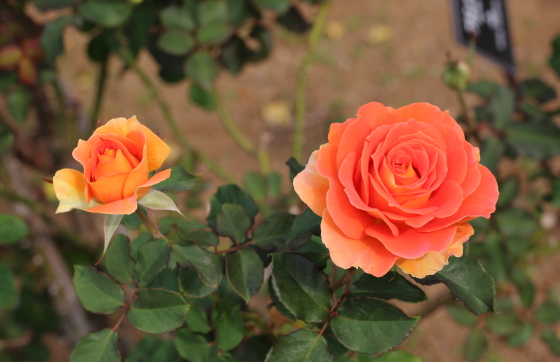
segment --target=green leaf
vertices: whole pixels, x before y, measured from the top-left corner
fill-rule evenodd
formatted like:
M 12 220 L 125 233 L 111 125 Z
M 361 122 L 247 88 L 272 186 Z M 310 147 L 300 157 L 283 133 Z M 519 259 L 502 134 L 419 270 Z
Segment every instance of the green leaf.
M 542 341 L 546 343 L 553 354 L 558 355 L 560 356 L 560 341 L 553 330 L 544 330 L 542 331 L 541 332 L 541 337 Z
M 501 238 L 497 233 L 492 231 L 488 235 L 484 244 L 485 249 L 490 261 L 487 265 L 489 271 L 498 283 L 504 282 L 507 278 L 507 274 L 508 264 L 507 255 L 505 251 L 502 243 Z
M 0 310 L 5 309 L 11 308 L 16 301 L 17 296 L 16 291 L 15 280 L 13 274 L 4 266 L 0 264 Z
M 195 28 L 195 23 L 193 15 L 186 6 L 180 6 L 172 5 L 163 9 L 160 13 L 160 18 L 163 26 L 169 28 L 176 28 L 185 30 L 189 31 Z
M 79 10 L 82 16 L 87 19 L 108 28 L 114 28 L 124 23 L 131 15 L 131 9 L 125 1 L 117 0 L 90 0 L 79 6 Z
M 444 267 L 441 271 L 435 274 L 438 279 L 445 283 L 452 293 L 454 298 L 464 303 L 467 308 L 472 312 L 477 315 L 494 311 L 494 304 L 496 292 L 494 282 L 492 278 L 478 261 L 467 256 L 459 258 L 452 256 L 449 260 L 449 264 Z
M 272 254 L 273 260 L 271 273 L 273 280 L 274 291 L 284 306 L 293 314 L 307 323 L 318 323 L 327 319 L 329 315 L 329 311 L 332 306 L 333 301 L 327 277 L 319 267 L 309 260 L 299 254 L 291 253 L 276 253 Z
M 300 12 L 297 7 L 291 6 L 286 13 L 276 18 L 277 22 L 288 30 L 295 33 L 302 34 L 306 32 L 311 29 L 311 24 L 307 22 Z
M 217 216 L 217 231 L 220 235 L 229 237 L 235 242 L 239 244 L 243 242 L 246 238 L 246 234 L 251 225 L 251 220 L 242 206 L 235 204 L 222 204 L 222 211 Z
M 511 281 L 517 285 L 522 303 L 524 307 L 529 308 L 532 304 L 534 299 L 535 293 L 535 288 L 531 280 L 525 273 L 520 270 L 516 268 L 512 272 Z
M 293 180 L 297 174 L 298 174 L 305 169 L 305 166 L 301 165 L 295 158 L 291 157 L 290 157 L 286 163 L 286 164 L 289 168 L 290 172 L 290 179 L 293 183 Z
M 487 341 L 486 336 L 483 331 L 479 330 L 472 330 L 467 337 L 465 345 L 465 351 L 468 362 L 475 362 L 479 360 L 484 354 L 486 350 L 487 346 Z
M 515 105 L 514 102 L 514 92 L 509 88 L 502 86 L 498 86 L 491 97 L 488 105 L 492 114 L 494 123 L 498 130 L 503 130 L 506 126 L 512 122 L 513 114 Z
M 205 24 L 200 27 L 197 32 L 196 37 L 201 44 L 208 45 L 215 45 L 220 43 L 228 37 L 230 33 L 230 29 L 227 24 L 220 21 Z
M 30 104 L 32 100 L 32 96 L 30 92 L 27 88 L 23 86 L 19 86 L 13 90 L 8 93 L 7 98 L 8 107 L 10 114 L 16 122 L 22 123 L 25 121 L 29 108 Z
M 195 243 L 202 247 L 217 246 L 219 242 L 218 235 L 209 229 L 203 229 L 188 231 L 184 231 L 183 229 L 179 229 L 179 237 L 183 240 Z
M 514 333 L 508 338 L 507 343 L 510 347 L 517 347 L 523 345 L 529 341 L 533 334 L 533 326 L 529 323 L 523 323 L 518 329 L 515 333 Z
M 556 156 L 560 154 L 560 130 L 553 123 L 531 124 L 516 124 L 509 125 L 506 129 L 506 141 L 521 155 L 534 158 L 539 160 Z
M 254 0 L 255 4 L 262 10 L 272 10 L 280 14 L 284 13 L 285 12 L 289 9 L 290 5 L 290 1 L 288 0 Z
M 544 302 L 535 312 L 535 317 L 539 322 L 544 323 L 555 323 L 560 321 L 560 306 L 554 303 L 550 302 Z
M 216 105 L 213 97 L 211 92 L 201 87 L 195 83 L 191 83 L 189 89 L 189 93 L 191 101 L 195 104 L 210 112 L 214 111 L 216 109 Z
M 251 54 L 250 50 L 246 47 L 245 42 L 238 35 L 233 35 L 227 42 L 222 45 L 219 60 L 223 65 L 231 74 L 236 75 L 240 73 L 244 65 L 250 58 Z M 264 177 L 256 173 L 252 173 L 259 176 L 262 180 Z M 264 198 L 264 194 L 261 198 L 253 196 L 258 200 Z M 229 35 L 229 28 L 228 33 Z
M 499 189 L 500 194 L 497 202 L 497 206 L 504 206 L 510 203 L 514 200 L 517 195 L 519 188 L 519 182 L 517 177 L 510 177 L 504 181 L 500 184 Z
M 201 50 L 202 51 L 198 51 L 187 60 L 185 70 L 187 75 L 202 86 L 207 88 L 211 87 L 213 82 L 217 77 L 219 73 L 219 67 L 209 52 Z
M 168 196 L 162 192 L 152 189 L 150 189 L 146 195 L 137 203 L 149 209 L 156 210 L 163 210 L 174 211 L 182 215 L 181 211 L 177 207 L 172 199 Z
M 118 215 L 106 214 L 104 221 L 104 244 L 103 255 L 105 255 L 110 243 L 113 236 L 116 231 L 122 220 L 124 215 Z
M 422 362 L 421 358 L 413 355 L 403 350 L 396 350 L 394 351 L 390 351 L 379 356 L 373 359 L 374 362 Z
M 161 289 L 145 289 L 137 292 L 137 298 L 131 305 L 127 315 L 129 322 L 142 332 L 158 334 L 174 330 L 183 325 L 184 319 L 189 309 L 189 305 L 179 293 Z
M 559 78 L 560 76 L 560 35 L 559 35 L 555 37 L 551 43 L 552 48 L 552 52 L 551 56 L 548 61 L 549 64 L 551 68 L 555 71 Z
M 547 84 L 542 80 L 538 78 L 530 78 L 522 81 L 519 87 L 521 92 L 524 96 L 532 98 L 541 103 L 545 103 L 552 100 L 556 98 L 557 94 L 554 88 Z
M 485 321 L 487 327 L 495 334 L 501 336 L 508 336 L 512 334 L 516 331 L 518 327 L 517 318 L 515 314 L 503 313 L 499 314 L 490 315 Z
M 392 348 L 397 345 L 406 338 L 419 319 L 419 317 L 409 317 L 396 307 L 386 302 L 372 298 L 351 298 L 346 300 L 338 310 L 338 315 L 331 322 L 331 327 L 335 335 L 344 346 L 353 351 L 371 354 L 375 354 L 380 353 Z
M 130 255 L 130 241 L 125 235 L 119 234 L 114 238 L 107 251 L 105 259 L 104 259 L 106 268 L 109 274 L 121 284 L 127 284 L 133 282 L 134 262 Z
M 213 256 L 209 251 L 202 249 L 196 245 L 186 246 L 174 244 L 171 252 L 170 265 L 174 267 L 178 263 L 182 268 L 193 267 L 197 269 L 199 277 L 202 283 L 212 288 L 216 288 L 221 278 L 220 278 L 216 272 L 216 268 L 214 264 Z
M 177 192 L 190 190 L 196 183 L 200 177 L 200 176 L 193 175 L 186 171 L 184 167 L 180 166 L 176 166 L 171 168 L 171 176 L 167 179 L 151 187 L 159 191 L 172 192 Z
M 216 290 L 216 288 L 209 287 L 203 284 L 199 277 L 197 269 L 190 268 L 180 270 L 178 277 L 180 290 L 182 294 L 190 298 L 201 298 L 210 294 Z M 219 254 L 215 254 L 214 259 L 215 271 L 219 278 L 218 285 L 221 281 L 223 276 L 223 257 Z
M 12 85 L 16 83 L 18 79 L 17 77 L 17 73 L 14 71 L 10 72 L 4 71 L 0 74 L 0 92 L 4 92 L 5 91 Z
M 264 200 L 266 197 L 266 178 L 261 173 L 249 171 L 244 173 L 243 178 L 243 186 L 255 200 L 260 201 Z
M 328 348 L 327 342 L 323 336 L 319 336 L 318 333 L 308 329 L 300 329 L 290 334 L 280 337 L 273 346 L 267 355 L 265 362 L 333 362 L 333 357 Z
M 497 166 L 505 151 L 505 146 L 503 142 L 499 138 L 495 137 L 489 137 L 486 141 L 485 139 L 481 152 L 481 159 L 480 163 L 488 168 L 491 172 L 496 172 Z
M 192 38 L 189 33 L 182 29 L 168 28 L 159 36 L 157 44 L 159 48 L 165 52 L 173 55 L 178 56 L 186 55 L 193 48 L 195 44 Z
M 142 222 L 136 213 L 133 213 L 129 215 L 124 215 L 122 222 L 127 228 L 135 230 L 138 230 L 142 224 Z
M 311 234 L 320 235 L 320 226 L 322 218 L 314 213 L 311 209 L 307 208 L 302 214 L 296 216 L 288 237 L 288 249 L 295 250 L 302 246 L 309 241 Z
M 157 339 L 152 336 L 146 336 L 140 340 L 140 341 L 128 355 L 125 362 L 185 362 L 183 360 L 177 351 L 173 340 L 165 340 Z
M 287 213 L 278 213 L 266 219 L 254 230 L 252 239 L 253 244 L 264 250 L 281 251 L 287 250 L 287 245 L 288 237 L 292 228 L 293 223 L 296 218 L 294 215 Z
M 118 338 L 118 333 L 108 328 L 107 328 L 97 332 L 91 333 L 80 339 L 76 345 L 70 357 L 69 362 L 117 362 L 121 361 L 119 353 L 117 350 L 116 345 Z
M 125 295 L 121 287 L 108 276 L 95 270 L 93 267 L 76 265 L 74 269 L 74 273 L 73 282 L 77 295 L 85 309 L 93 313 L 110 314 L 114 312 L 125 305 Z
M 209 325 L 206 313 L 204 312 L 194 304 L 193 304 L 187 314 L 186 319 L 186 323 L 189 328 L 194 332 L 204 334 L 208 333 L 211 329 Z
M 17 243 L 28 236 L 29 231 L 27 225 L 24 220 L 17 216 L 12 214 L 0 214 L 0 245 L 5 244 L 13 244 Z
M 142 246 L 148 242 L 153 240 L 153 236 L 148 232 L 143 232 L 139 234 L 139 235 L 136 239 L 132 240 L 130 244 L 131 251 L 131 255 L 133 259 L 138 260 L 138 251 Z
M 210 200 L 211 206 L 211 210 L 209 215 L 207 218 L 208 225 L 215 230 L 216 228 L 216 217 L 221 211 L 223 204 L 234 204 L 242 206 L 249 216 L 252 224 L 256 215 L 258 212 L 258 208 L 253 199 L 236 185 L 231 184 L 219 187 L 217 193 L 213 195 Z
M 354 297 L 372 297 L 385 300 L 395 299 L 407 302 L 417 303 L 427 300 L 426 294 L 419 288 L 407 280 L 401 275 L 395 272 L 396 273 L 389 273 L 380 278 L 367 274 L 363 274 L 351 287 L 349 296 Z
M 228 21 L 232 26 L 239 27 L 245 23 L 248 19 L 252 18 L 256 18 L 260 17 L 260 13 L 254 7 L 250 0 L 227 0 L 228 16 Z
M 258 50 L 251 50 L 249 60 L 253 62 L 257 62 L 261 61 L 265 59 L 269 56 L 272 49 L 273 43 L 273 38 L 271 32 L 265 27 L 258 25 L 252 29 L 249 36 L 258 42 L 259 46 Z
M 147 287 L 154 279 L 166 266 L 168 262 L 170 253 L 170 247 L 168 243 L 165 239 L 159 239 L 145 243 L 138 251 L 138 260 L 134 268 L 135 273 L 135 277 L 140 287 Z
M 515 208 L 511 208 L 500 212 L 495 216 L 498 227 L 501 233 L 509 236 L 524 237 L 529 237 L 538 229 L 538 225 L 534 218 L 524 210 Z
M 227 351 L 236 347 L 243 339 L 244 334 L 243 323 L 240 313 L 240 305 L 231 305 L 229 301 L 222 300 L 221 304 L 212 312 L 212 321 L 216 331 L 217 347 L 223 351 Z
M 490 96 L 495 92 L 498 87 L 498 84 L 491 82 L 487 80 L 481 80 L 481 81 L 467 85 L 467 91 L 475 93 L 481 97 L 486 99 L 491 97 Z
M 461 305 L 456 305 L 452 304 L 447 307 L 447 309 L 452 318 L 459 324 L 464 326 L 473 327 L 477 324 L 478 318 Z
M 64 15 L 46 24 L 41 34 L 40 41 L 42 47 L 45 52 L 47 62 L 52 66 L 54 66 L 56 58 L 64 52 L 63 33 L 64 28 L 72 22 L 72 18 L 66 15 Z
M 198 20 L 201 25 L 205 25 L 214 22 L 220 21 L 225 22 L 227 19 L 227 11 L 228 11 L 226 2 L 223 0 L 208 0 L 198 4 L 197 10 Z
M 174 342 L 178 352 L 184 358 L 192 362 L 202 362 L 206 361 L 210 354 L 210 347 L 206 340 L 203 336 L 194 334 L 190 330 L 186 329 L 181 329 L 175 333 L 175 337 Z
M 264 269 L 263 264 L 255 251 L 249 248 L 243 248 L 225 255 L 225 266 L 227 279 L 233 290 L 247 302 L 248 302 L 251 297 L 258 292 L 263 282 Z
M 88 44 L 87 51 L 88 55 L 91 60 L 95 62 L 102 63 L 106 62 L 111 52 L 111 48 L 107 41 L 107 37 L 113 36 L 112 32 L 110 36 L 108 33 L 104 31 L 92 38 Z

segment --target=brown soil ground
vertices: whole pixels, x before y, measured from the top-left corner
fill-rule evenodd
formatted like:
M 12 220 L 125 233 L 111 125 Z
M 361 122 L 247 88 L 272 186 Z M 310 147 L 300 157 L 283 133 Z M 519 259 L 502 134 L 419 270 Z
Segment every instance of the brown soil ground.
M 305 135 L 304 158 L 325 141 L 325 123 L 337 116 L 352 117 L 360 106 L 370 101 L 378 101 L 395 108 L 414 102 L 424 101 L 433 103 L 456 114 L 459 108 L 455 95 L 445 87 L 440 78 L 448 52 L 455 58 L 464 58 L 466 50 L 454 42 L 451 31 L 449 2 L 442 0 L 335 0 L 329 19 L 329 27 L 341 26 L 343 31 L 340 37 L 325 37 L 319 44 L 317 58 L 310 73 L 307 89 L 307 125 Z M 217 83 L 229 110 L 240 127 L 255 143 L 264 132 L 272 135 L 270 146 L 273 168 L 286 175 L 285 161 L 290 155 L 291 122 L 283 128 L 266 126 L 261 115 L 263 107 L 271 101 L 287 102 L 293 115 L 294 93 L 299 62 L 305 54 L 305 40 L 275 29 L 276 46 L 268 61 L 246 68 L 238 78 L 222 73 Z M 141 54 L 140 64 L 148 72 L 170 107 L 181 128 L 194 145 L 214 158 L 239 180 L 247 170 L 256 170 L 258 164 L 237 147 L 221 126 L 217 115 L 207 113 L 187 100 L 187 84 L 167 85 L 158 79 L 156 66 L 148 54 Z M 559 82 L 546 66 L 551 38 L 560 31 L 560 0 L 509 0 L 508 4 L 513 38 L 520 77 L 540 75 L 558 88 Z M 112 63 L 104 105 L 100 117 L 102 121 L 117 117 L 134 115 L 173 142 L 173 137 L 163 121 L 161 113 L 136 75 L 131 72 L 121 73 L 122 65 L 116 58 Z M 468 330 L 453 322 L 444 309 L 439 309 L 422 320 L 403 347 L 431 362 L 463 361 L 461 349 Z M 64 86 L 79 102 L 87 111 L 93 99 L 97 66 L 88 61 L 85 50 L 87 36 L 68 28 L 65 41 L 67 51 L 58 64 Z M 507 348 L 502 341 L 493 338 L 485 361 L 556 361 L 535 336 L 527 346 L 516 349 Z M 556 255 L 540 267 L 540 293 L 551 287 L 560 288 L 557 276 L 560 272 L 560 257 Z M 476 58 L 473 72 L 475 80 L 482 77 L 502 81 L 502 74 L 495 65 L 482 58 Z M 372 28 L 378 39 L 372 42 Z

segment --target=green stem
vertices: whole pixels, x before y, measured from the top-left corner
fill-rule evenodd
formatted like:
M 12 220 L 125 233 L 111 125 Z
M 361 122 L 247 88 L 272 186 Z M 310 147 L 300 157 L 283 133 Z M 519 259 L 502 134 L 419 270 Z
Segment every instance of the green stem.
M 331 1 L 324 1 L 321 5 L 313 27 L 309 36 L 307 53 L 300 65 L 296 89 L 296 102 L 295 129 L 293 141 L 292 156 L 299 161 L 301 157 L 304 131 L 305 127 L 305 118 L 306 106 L 305 93 L 309 69 L 315 53 L 316 46 L 321 36 L 326 19 L 331 5 Z
M 232 117 L 227 110 L 222 101 L 220 96 L 215 87 L 212 87 L 211 91 L 221 123 L 229 134 L 238 145 L 242 149 L 249 154 L 254 156 L 256 152 L 256 148 L 252 142 L 248 139 L 238 127 L 235 123 Z
M 99 70 L 96 87 L 97 85 L 94 103 L 90 115 L 90 128 L 95 130 L 101 108 L 105 86 L 107 74 L 108 61 L 108 57 L 101 63 L 101 67 Z
M 145 72 L 137 65 L 135 59 L 126 48 L 126 45 L 123 45 L 123 50 L 120 54 L 125 62 L 138 76 L 150 92 L 152 96 L 157 102 L 167 124 L 185 151 L 191 151 L 216 175 L 226 182 L 235 183 L 235 179 L 224 169 L 219 164 L 215 162 L 208 156 L 193 147 L 188 140 L 182 133 L 174 119 L 168 105 L 162 98 L 152 82 Z
M 162 239 L 162 238 L 166 239 L 164 235 L 160 233 L 159 227 L 145 214 L 144 213 L 139 207 L 136 211 L 136 213 L 139 218 L 145 226 L 150 233 L 157 239 Z
M 467 124 L 471 132 L 475 134 L 477 127 L 476 121 L 472 118 L 465 100 L 463 90 L 459 88 L 456 91 L 458 99 L 459 100 L 462 112 L 467 122 Z

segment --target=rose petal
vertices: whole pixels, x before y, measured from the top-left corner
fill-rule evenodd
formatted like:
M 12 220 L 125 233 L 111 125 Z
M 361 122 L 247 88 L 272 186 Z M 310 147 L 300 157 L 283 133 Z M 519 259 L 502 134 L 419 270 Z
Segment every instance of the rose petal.
M 145 134 L 139 133 L 139 141 L 144 144 L 143 153 L 141 161 L 129 174 L 124 183 L 123 188 L 123 198 L 131 197 L 130 196 L 135 193 L 137 187 L 143 184 L 148 180 L 149 176 L 149 169 L 147 155 L 147 142 L 142 142 L 142 137 L 143 139 Z
M 148 180 L 143 184 L 136 189 L 136 191 L 137 199 L 140 200 L 148 193 L 151 187 L 152 186 L 157 184 L 169 178 L 171 174 L 171 169 L 167 169 L 160 172 L 154 175 Z
M 409 218 L 404 222 L 410 226 L 416 228 L 423 226 L 428 222 L 435 218 L 440 218 L 447 217 L 456 213 L 463 202 L 463 190 L 460 185 L 453 181 L 447 181 L 443 186 L 433 193 L 431 198 L 427 202 L 425 207 L 436 206 L 437 210 L 429 214 Z
M 131 171 L 134 167 L 132 165 L 124 155 L 122 150 L 118 149 L 115 154 L 114 158 L 112 160 L 104 162 L 100 162 L 96 165 L 95 169 L 94 174 L 95 179 L 99 179 L 103 176 L 108 175 Z
M 358 267 L 362 268 L 365 272 L 378 277 L 385 275 L 392 267 L 397 257 L 391 253 L 376 239 L 368 236 L 357 240 L 348 238 L 338 227 L 333 220 L 328 210 L 324 210 L 321 228 L 322 241 L 329 250 L 331 258 L 334 264 L 342 268 Z
M 477 165 L 479 171 L 481 175 L 481 179 L 478 187 L 472 194 L 465 198 L 458 211 L 453 215 L 445 218 L 435 219 L 419 229 L 422 232 L 430 232 L 441 229 L 458 222 L 466 218 L 484 217 L 489 218 L 491 213 L 495 212 L 495 207 L 499 194 L 497 183 L 495 178 L 487 168 L 481 165 Z
M 96 181 L 92 182 L 87 181 L 90 190 L 93 196 L 102 203 L 105 204 L 111 203 L 123 199 L 123 187 L 126 180 L 129 174 L 128 172 L 118 174 L 108 175 L 102 177 Z
M 449 226 L 429 233 L 419 232 L 415 229 L 398 223 L 399 230 L 399 234 L 394 236 L 388 226 L 382 223 L 378 223 L 367 228 L 365 233 L 377 239 L 392 253 L 400 257 L 408 259 L 413 259 L 418 258 L 430 251 L 443 251 L 450 245 L 456 232 L 457 226 Z
M 151 171 L 158 169 L 163 163 L 171 151 L 164 141 L 156 135 L 148 128 L 137 121 L 135 116 L 127 120 L 124 118 L 118 118 L 110 120 L 107 124 L 96 129 L 94 134 L 100 134 L 115 133 L 125 138 L 131 131 L 140 131 L 145 134 L 147 147 L 148 169 Z
M 322 214 L 326 206 L 326 195 L 329 188 L 329 179 L 320 175 L 317 171 L 317 163 L 319 155 L 319 150 L 312 153 L 304 170 L 301 172 L 294 178 L 293 183 L 295 191 L 303 202 L 308 205 L 315 214 L 320 215 Z
M 420 122 L 428 124 L 436 124 L 441 123 L 451 127 L 460 139 L 464 141 L 464 133 L 460 125 L 450 116 L 448 111 L 443 112 L 437 107 L 428 103 L 414 103 L 395 110 L 388 108 L 388 110 L 399 114 L 405 121 L 413 118 Z
M 85 197 L 85 186 L 84 175 L 79 171 L 71 169 L 61 169 L 54 174 L 53 181 L 53 185 L 56 196 L 60 202 L 60 203 L 55 213 L 67 212 L 73 209 L 78 209 L 85 210 L 89 207 Z
M 87 210 L 88 212 L 97 213 L 107 214 L 126 215 L 131 214 L 136 211 L 137 207 L 137 202 L 136 195 L 132 195 L 131 197 L 94 207 Z
M 429 252 L 417 259 L 397 259 L 396 264 L 404 272 L 418 278 L 423 278 L 428 275 L 432 275 L 442 270 L 444 266 L 448 264 L 448 260 L 451 255 L 458 257 L 463 256 L 463 243 L 467 241 L 474 233 L 474 230 L 471 225 L 467 223 L 457 225 L 457 231 L 451 244 L 447 249 L 441 252 Z
M 337 146 L 326 144 L 320 149 L 317 167 L 319 174 L 329 178 L 329 188 L 326 201 L 327 209 L 330 210 L 334 222 L 338 225 L 348 238 L 355 239 L 360 239 L 366 236 L 365 230 L 375 219 L 370 216 L 365 212 L 356 208 L 349 202 L 348 197 L 344 191 L 344 187 L 340 181 L 336 172 L 336 156 Z
M 117 134 L 97 135 L 93 134 L 87 141 L 79 140 L 78 145 L 72 152 L 72 156 L 86 168 L 87 161 L 92 157 L 92 150 L 100 138 L 106 139 L 118 143 L 119 149 L 123 150 L 124 155 L 128 158 L 132 165 L 136 165 L 141 157 L 141 152 L 143 145 L 140 147 L 133 141 Z

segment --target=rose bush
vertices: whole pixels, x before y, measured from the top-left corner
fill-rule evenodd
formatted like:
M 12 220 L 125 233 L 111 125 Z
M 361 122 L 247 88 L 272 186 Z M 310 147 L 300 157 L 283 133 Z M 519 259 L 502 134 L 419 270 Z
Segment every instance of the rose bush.
M 171 150 L 161 139 L 145 126 L 139 123 L 134 116 L 129 119 L 119 118 L 110 120 L 107 124 L 96 129 L 93 135 L 86 141 L 80 140 L 72 155 L 84 168 L 84 173 L 71 169 L 64 169 L 57 171 L 53 179 L 54 189 L 60 202 L 57 213 L 78 209 L 90 212 L 121 215 L 133 213 L 137 208 L 137 202 L 145 196 L 152 186 L 168 178 L 172 170 L 165 170 L 153 175 L 150 179 L 149 173 L 159 168 L 168 156 Z
M 480 164 L 479 149 L 466 141 L 463 130 L 449 114 L 432 105 L 425 103 L 412 104 L 396 110 L 378 103 L 369 103 L 359 109 L 357 117 L 331 126 L 327 143 L 312 154 L 306 167 L 294 180 L 295 190 L 304 202 L 317 214 L 322 216 L 321 231 L 323 241 L 329 250 L 334 263 L 342 268 L 357 267 L 378 277 L 383 276 L 396 264 L 406 273 L 419 278 L 436 273 L 446 265 L 451 255 L 462 256 L 463 245 L 474 232 L 468 221 L 478 217 L 488 217 L 494 212 L 499 193 L 495 178 L 488 169 Z

